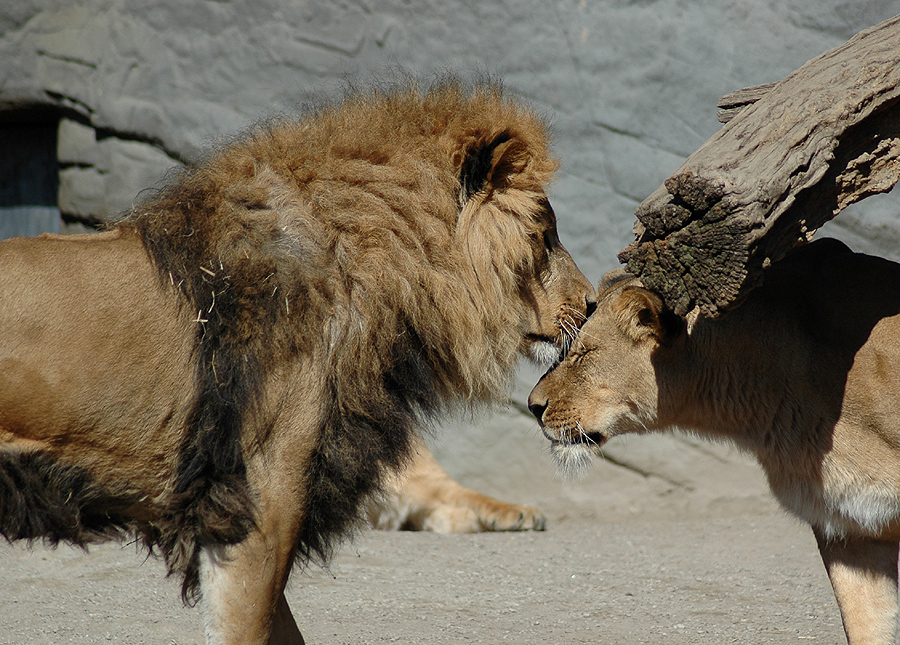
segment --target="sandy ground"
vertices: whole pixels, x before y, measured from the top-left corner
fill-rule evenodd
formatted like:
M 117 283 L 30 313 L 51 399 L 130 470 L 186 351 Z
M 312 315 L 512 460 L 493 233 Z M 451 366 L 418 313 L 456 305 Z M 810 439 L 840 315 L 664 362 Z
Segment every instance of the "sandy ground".
M 573 483 L 559 480 L 534 422 L 521 412 L 521 402 L 473 424 L 458 423 L 440 433 L 432 448 L 451 473 L 466 485 L 508 500 L 537 505 L 546 512 L 549 528 L 545 532 L 463 535 L 364 531 L 341 549 L 327 570 L 315 567 L 293 575 L 287 597 L 309 644 L 513 642 L 630 644 L 837 643 L 844 641 L 839 614 L 809 529 L 779 511 L 756 464 L 733 449 L 685 436 L 616 438 L 585 479 Z M 185 645 L 203 643 L 199 611 L 181 606 L 179 581 L 166 578 L 163 564 L 128 545 L 114 543 L 92 547 L 87 554 L 77 549 L 0 545 L 0 644 L 99 643 Z M 522 402 L 526 386 L 518 387 L 516 399 Z
M 562 496 L 557 504 L 545 504 L 549 529 L 543 532 L 462 535 L 365 531 L 345 546 L 329 567 L 294 573 L 288 598 L 309 644 L 512 642 L 578 643 L 840 643 L 843 637 L 837 610 L 809 530 L 775 509 L 758 478 L 745 483 L 748 495 L 737 499 L 680 489 L 661 479 L 608 463 L 600 464 L 592 476 L 605 482 L 580 482 L 575 488 L 598 484 L 594 504 L 578 503 Z M 166 578 L 163 565 L 125 544 L 93 546 L 88 554 L 64 546 L 55 550 L 5 545 L 0 548 L 0 644 L 62 643 L 195 644 L 203 641 L 198 612 L 180 605 L 178 581 Z M 741 462 L 721 469 L 721 491 L 730 491 L 745 473 Z M 562 486 L 551 479 L 546 487 Z
M 576 643 L 839 643 L 842 639 L 840 620 L 810 535 L 777 513 L 729 518 L 670 522 L 647 520 L 598 525 L 583 520 L 557 521 L 544 533 L 454 535 L 366 532 L 338 555 L 328 571 L 318 569 L 293 577 L 288 598 L 309 643 L 491 643 L 514 642 Z M 4 547 L 0 556 L 0 576 L 4 581 L 0 610 L 0 643 L 154 643 L 183 645 L 203 642 L 197 610 L 182 607 L 176 581 L 165 578 L 162 565 L 119 545 L 103 545 L 86 554 L 65 547 L 54 551 Z

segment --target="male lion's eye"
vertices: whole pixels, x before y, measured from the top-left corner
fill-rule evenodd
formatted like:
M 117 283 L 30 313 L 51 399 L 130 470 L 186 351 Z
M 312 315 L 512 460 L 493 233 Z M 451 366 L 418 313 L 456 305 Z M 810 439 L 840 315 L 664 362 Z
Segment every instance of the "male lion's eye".
M 559 243 L 558 237 L 554 229 L 549 229 L 544 231 L 543 236 L 543 240 L 545 248 L 548 252 L 553 252 L 557 247 Z

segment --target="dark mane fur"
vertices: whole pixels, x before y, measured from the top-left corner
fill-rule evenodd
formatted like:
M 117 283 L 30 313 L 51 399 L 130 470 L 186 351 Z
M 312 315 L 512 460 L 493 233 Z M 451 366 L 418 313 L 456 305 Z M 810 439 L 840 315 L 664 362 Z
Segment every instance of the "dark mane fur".
M 358 519 L 361 502 L 379 488 L 386 469 L 398 469 L 407 457 L 412 436 L 419 424 L 455 402 L 467 405 L 497 397 L 516 359 L 519 311 L 498 300 L 497 293 L 516 293 L 516 275 L 495 268 L 503 258 L 473 267 L 454 240 L 463 234 L 465 207 L 488 183 L 514 180 L 490 175 L 492 151 L 514 137 L 529 148 L 529 172 L 515 165 L 518 187 L 527 194 L 542 190 L 556 166 L 549 157 L 542 119 L 502 98 L 499 88 L 489 84 L 468 88 L 451 79 L 423 92 L 414 86 L 355 94 L 304 119 L 266 125 L 176 176 L 162 191 L 118 224 L 139 234 L 165 285 L 174 285 L 197 323 L 195 359 L 198 397 L 189 432 L 181 449 L 175 497 L 169 512 L 145 537 L 162 551 L 171 570 L 185 575 L 185 594 L 196 592 L 200 546 L 240 542 L 254 526 L 254 494 L 247 481 L 241 441 L 250 430 L 265 435 L 262 393 L 271 368 L 313 353 L 326 357 L 325 412 L 310 470 L 306 517 L 296 554 L 303 560 L 328 558 L 333 545 Z M 510 243 L 510 257 L 529 255 Z M 482 338 L 476 343 L 459 343 L 457 337 Z M 490 301 L 491 311 L 485 312 L 478 299 Z M 447 324 L 458 327 L 448 339 Z

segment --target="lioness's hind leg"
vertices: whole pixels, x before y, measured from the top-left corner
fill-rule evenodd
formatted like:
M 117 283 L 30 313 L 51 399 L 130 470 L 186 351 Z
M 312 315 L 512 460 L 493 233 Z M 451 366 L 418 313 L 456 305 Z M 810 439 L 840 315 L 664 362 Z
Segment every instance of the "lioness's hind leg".
M 388 485 L 387 494 L 381 499 L 372 501 L 368 510 L 369 522 L 373 527 L 383 529 L 426 530 L 442 533 L 467 533 L 489 531 L 544 530 L 546 521 L 542 512 L 532 507 L 504 502 L 464 487 L 454 480 L 437 461 L 425 445 L 420 441 L 415 445 L 416 452 L 413 462 Z
M 848 642 L 852 645 L 896 645 L 898 636 L 898 552 L 900 548 L 898 541 L 851 537 L 845 539 L 827 540 L 816 530 L 815 532 L 821 555 L 833 587 L 840 610 Z

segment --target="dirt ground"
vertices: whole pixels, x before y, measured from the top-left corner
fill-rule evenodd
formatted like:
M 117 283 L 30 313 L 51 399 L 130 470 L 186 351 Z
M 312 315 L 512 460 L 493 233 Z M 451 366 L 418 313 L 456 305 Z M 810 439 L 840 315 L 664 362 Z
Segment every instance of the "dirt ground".
M 718 644 L 725 643 L 839 643 L 843 638 L 837 611 L 810 534 L 782 515 L 769 514 L 664 522 L 646 518 L 623 523 L 597 524 L 582 518 L 554 519 L 546 533 L 455 535 L 365 532 L 339 554 L 327 572 L 318 568 L 294 577 L 287 596 L 309 644 L 392 643 L 501 643 L 505 642 Z M 203 642 L 198 612 L 181 606 L 177 581 L 165 578 L 162 565 L 120 545 L 102 545 L 85 554 L 73 549 L 46 550 L 4 546 L 0 551 L 0 579 L 4 580 L 0 609 L 0 644 L 65 643 L 192 644 Z
M 309 645 L 373 643 L 494 643 L 513 642 L 634 644 L 841 643 L 843 636 L 838 611 L 809 529 L 778 511 L 755 464 L 733 449 L 684 436 L 637 437 L 613 441 L 584 481 L 559 481 L 534 425 L 513 407 L 473 426 L 455 428 L 456 441 L 434 443 L 435 452 L 461 482 L 506 499 L 539 505 L 548 515 L 548 528 L 545 532 L 463 535 L 364 531 L 342 548 L 327 570 L 314 567 L 294 575 L 287 595 Z M 56 550 L 0 545 L 0 644 L 99 643 L 185 645 L 203 643 L 198 611 L 181 606 L 178 581 L 166 578 L 163 565 L 127 544 L 104 544 L 84 552 L 62 546 Z

